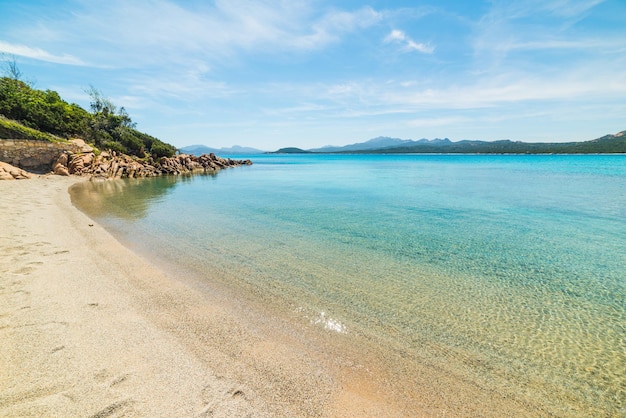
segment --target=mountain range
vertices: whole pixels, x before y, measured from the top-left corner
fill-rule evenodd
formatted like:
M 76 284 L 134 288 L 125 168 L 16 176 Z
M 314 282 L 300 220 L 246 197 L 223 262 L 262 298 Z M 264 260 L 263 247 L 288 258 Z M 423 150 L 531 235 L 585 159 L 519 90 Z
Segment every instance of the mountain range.
M 266 153 L 266 151 L 254 148 L 248 147 L 244 147 L 237 145 L 230 147 L 218 148 L 213 148 L 203 145 L 192 145 L 188 146 L 182 147 L 178 149 L 183 153 L 199 156 L 199 155 L 212 153 L 221 155 L 224 154 L 236 155 L 237 154 L 259 154 Z
M 279 149 L 276 153 L 456 153 L 529 154 L 546 154 L 551 153 L 566 154 L 603 153 L 626 153 L 626 130 L 615 134 L 610 134 L 593 140 L 576 142 L 552 143 L 548 142 L 538 143 L 504 140 L 492 141 L 468 140 L 452 141 L 447 138 L 441 139 L 428 139 L 412 140 L 384 137 L 377 137 L 362 143 L 357 143 L 339 147 L 335 146 L 328 146 L 320 148 L 305 150 L 293 147 Z
M 308 150 L 309 152 L 326 153 L 372 150 L 403 146 L 407 146 L 429 140 L 425 139 L 422 139 L 418 141 L 404 139 L 385 137 L 380 137 L 374 138 L 362 143 L 356 143 L 344 146 L 327 146 L 320 148 L 312 149 Z M 442 141 L 436 138 L 435 142 Z M 446 139 L 445 141 L 450 141 Z

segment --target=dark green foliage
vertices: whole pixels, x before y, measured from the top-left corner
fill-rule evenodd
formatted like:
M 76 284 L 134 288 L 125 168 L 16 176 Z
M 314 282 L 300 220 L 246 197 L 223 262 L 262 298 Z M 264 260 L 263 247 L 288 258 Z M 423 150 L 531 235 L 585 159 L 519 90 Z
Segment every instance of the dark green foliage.
M 173 146 L 159 141 L 158 143 L 154 143 L 151 148 L 151 154 L 156 157 L 169 157 L 173 156 L 176 150 Z
M 127 153 L 127 149 L 123 145 L 118 142 L 114 141 L 102 141 L 100 147 L 103 149 L 114 151 L 121 153 Z
M 62 100 L 57 92 L 49 90 L 42 91 L 34 89 L 26 83 L 14 77 L 1 77 L 0 82 L 0 115 L 19 122 L 26 127 L 65 138 L 80 137 L 102 149 L 109 149 L 141 157 L 148 155 L 171 156 L 176 152 L 176 148 L 135 129 L 135 124 L 123 107 L 118 108 L 93 87 L 88 91 L 92 99 L 90 106 L 93 113 L 88 112 L 75 104 L 70 104 Z M 0 137 L 9 138 L 33 138 L 38 137 L 31 132 L 25 132 L 12 126 L 10 130 L 3 123 L 0 127 Z M 37 138 L 46 138 L 43 134 Z
M 76 136 L 83 136 L 85 132 L 90 117 L 89 113 L 75 104 L 70 104 L 62 100 L 56 92 L 49 90 L 44 91 L 33 89 L 27 84 L 19 80 L 5 77 L 0 79 L 0 113 L 6 117 L 18 121 L 28 127 L 63 137 Z
M 308 153 L 310 152 L 296 147 L 288 147 L 286 148 L 282 148 L 276 151 L 275 153 L 284 154 L 295 154 Z

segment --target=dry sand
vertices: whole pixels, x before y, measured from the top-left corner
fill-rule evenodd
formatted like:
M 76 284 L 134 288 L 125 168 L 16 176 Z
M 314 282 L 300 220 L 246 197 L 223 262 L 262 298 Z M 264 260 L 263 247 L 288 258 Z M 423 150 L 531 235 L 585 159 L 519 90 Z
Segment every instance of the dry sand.
M 207 302 L 205 294 L 166 275 L 124 247 L 95 222 L 72 206 L 66 189 L 80 179 L 54 176 L 44 176 L 29 180 L 0 182 L 0 416 L 19 417 L 61 416 L 66 417 L 155 416 L 369 416 L 400 415 L 386 404 L 385 396 L 371 386 L 360 376 L 348 383 L 320 357 L 313 356 L 302 338 L 279 333 L 270 338 L 253 325 L 244 323 L 224 304 Z

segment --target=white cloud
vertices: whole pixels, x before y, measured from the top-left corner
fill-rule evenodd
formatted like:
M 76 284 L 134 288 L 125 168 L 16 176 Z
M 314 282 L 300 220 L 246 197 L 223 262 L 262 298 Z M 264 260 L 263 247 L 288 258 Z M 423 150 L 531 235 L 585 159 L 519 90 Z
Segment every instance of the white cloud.
M 502 73 L 497 76 L 478 78 L 465 84 L 445 86 L 437 86 L 406 89 L 399 85 L 380 94 L 382 99 L 391 105 L 401 105 L 414 108 L 465 109 L 476 109 L 510 104 L 533 103 L 537 105 L 560 101 L 578 101 L 583 102 L 597 100 L 619 100 L 626 92 L 626 76 L 610 69 L 603 69 L 601 64 L 566 72 L 562 72 L 549 76 L 544 75 L 538 76 L 516 72 Z
M 81 44 L 89 44 L 91 48 L 84 50 L 95 62 L 123 62 L 128 66 L 152 65 L 158 63 L 165 65 L 188 60 L 190 56 L 213 64 L 230 60 L 236 61 L 244 53 L 266 54 L 289 52 L 304 52 L 322 49 L 330 44 L 340 42 L 345 35 L 376 25 L 384 16 L 368 6 L 353 10 L 329 9 L 317 9 L 307 2 L 281 1 L 219 0 L 213 2 L 177 3 L 166 0 L 139 0 L 130 2 L 122 0 L 110 0 L 106 5 L 88 2 L 82 3 L 82 8 L 75 10 L 66 22 L 47 22 L 46 26 L 35 30 L 66 33 L 69 26 L 75 32 L 86 36 L 74 45 L 79 49 Z M 71 45 L 72 41 L 68 36 L 67 42 Z M 38 36 L 32 32 L 33 39 Z
M 527 13 L 534 14 L 538 10 L 545 10 L 556 16 L 567 18 L 573 18 L 577 19 L 579 16 L 583 15 L 596 6 L 604 2 L 606 0 L 556 0 L 549 2 L 542 0 L 537 0 L 534 4 L 532 9 Z
M 429 54 L 434 52 L 434 47 L 427 45 L 423 43 L 419 43 L 415 41 L 409 37 L 402 31 L 393 29 L 385 38 L 384 41 L 386 43 L 398 43 L 403 46 L 404 49 L 408 51 L 417 51 L 417 52 Z
M 0 52 L 13 55 L 34 59 L 36 60 L 60 64 L 84 66 L 82 65 L 87 65 L 80 59 L 68 54 L 56 55 L 50 53 L 42 49 L 29 47 L 25 45 L 13 44 L 2 41 L 0 41 Z
M 527 0 L 523 1 L 513 0 L 499 0 L 491 2 L 492 9 L 486 16 L 489 19 L 495 18 L 498 19 L 517 20 L 529 17 L 545 16 L 550 15 L 560 18 L 573 19 L 575 20 L 584 15 L 590 10 L 596 6 L 604 2 L 606 0 L 553 0 L 549 1 L 541 0 Z
M 324 46 L 330 43 L 339 41 L 341 35 L 372 26 L 378 23 L 382 18 L 382 14 L 369 7 L 365 7 L 353 12 L 340 11 L 334 10 L 327 13 L 320 19 L 311 24 L 312 33 L 298 35 L 289 41 L 290 44 L 308 49 L 316 49 Z
M 495 57 L 497 61 L 504 59 L 511 52 L 517 50 L 565 49 L 606 49 L 623 48 L 625 42 L 617 39 L 613 36 L 602 36 L 599 32 L 592 36 L 583 31 L 574 30 L 573 24 L 586 17 L 593 8 L 605 0 L 557 0 L 549 2 L 542 0 L 529 0 L 524 2 L 514 1 L 502 1 L 494 2 L 490 11 L 483 16 L 474 26 L 475 32 L 473 45 L 476 53 L 481 55 L 478 59 L 482 61 L 490 56 Z
M 432 118 L 421 118 L 410 120 L 407 123 L 408 126 L 420 128 L 431 127 L 442 127 L 458 125 L 464 123 L 473 122 L 474 119 L 466 117 L 434 117 Z
M 559 103 L 582 103 L 619 101 L 626 93 L 626 75 L 619 68 L 605 67 L 602 62 L 590 62 L 587 66 L 560 71 L 549 74 L 535 74 L 514 70 L 483 76 L 460 79 L 453 81 L 412 79 L 378 80 L 370 78 L 334 83 L 273 84 L 266 94 L 274 98 L 283 98 L 285 102 L 276 101 L 278 108 L 290 108 L 294 111 L 301 110 L 288 104 L 291 100 L 297 102 L 306 102 L 320 107 L 309 106 L 306 110 L 325 111 L 336 115 L 352 117 L 370 115 L 408 114 L 426 110 L 481 109 L 528 105 L 540 108 L 549 108 Z

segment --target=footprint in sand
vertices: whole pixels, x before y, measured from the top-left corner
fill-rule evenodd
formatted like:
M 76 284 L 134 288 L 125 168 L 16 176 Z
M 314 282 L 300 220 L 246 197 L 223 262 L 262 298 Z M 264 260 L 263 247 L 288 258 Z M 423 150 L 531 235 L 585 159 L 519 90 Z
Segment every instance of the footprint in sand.
M 35 268 L 27 266 L 25 266 L 11 272 L 13 274 L 27 275 L 35 270 Z
M 131 399 L 111 404 L 94 414 L 89 417 L 92 418 L 102 418 L 114 416 L 130 416 L 131 412 L 130 408 L 133 403 Z
M 53 354 L 62 350 L 66 348 L 65 347 L 63 344 L 62 346 L 58 346 L 53 348 L 51 351 L 52 355 Z

